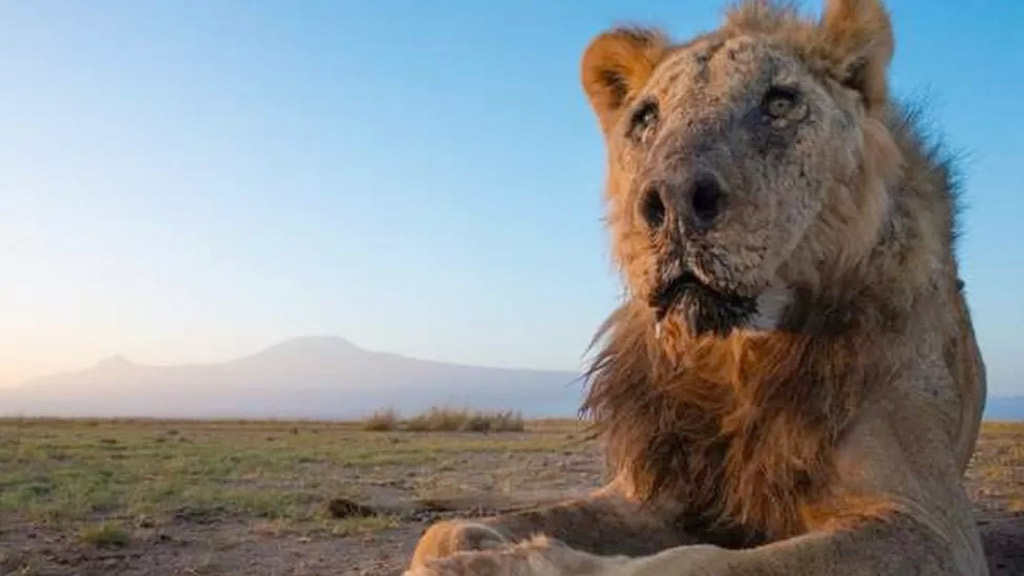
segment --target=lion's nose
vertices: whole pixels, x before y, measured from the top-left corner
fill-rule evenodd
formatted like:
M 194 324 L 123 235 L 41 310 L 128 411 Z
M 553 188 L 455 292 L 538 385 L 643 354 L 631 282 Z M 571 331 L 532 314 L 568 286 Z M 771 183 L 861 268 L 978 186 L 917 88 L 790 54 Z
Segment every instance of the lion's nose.
M 703 172 L 695 176 L 684 195 L 683 204 L 687 213 L 689 223 L 698 228 L 705 229 L 711 226 L 719 216 L 724 205 L 725 195 L 724 188 L 719 178 L 710 172 Z
M 650 185 L 641 196 L 637 208 L 640 217 L 652 233 L 660 233 L 669 221 L 673 221 L 684 230 L 698 231 L 710 228 L 720 216 L 726 202 L 725 189 L 720 180 L 713 172 L 699 172 L 692 177 L 675 183 L 657 182 Z

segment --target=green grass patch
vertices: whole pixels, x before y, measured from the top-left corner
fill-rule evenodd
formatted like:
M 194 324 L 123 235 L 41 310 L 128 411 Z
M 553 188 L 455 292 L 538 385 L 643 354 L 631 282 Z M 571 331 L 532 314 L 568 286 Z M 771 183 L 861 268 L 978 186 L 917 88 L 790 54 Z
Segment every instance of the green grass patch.
M 130 544 L 131 538 L 127 529 L 119 524 L 111 522 L 104 522 L 98 524 L 83 526 L 79 532 L 79 539 L 83 544 L 94 547 L 107 549 L 127 547 Z
M 403 431 L 368 433 L 363 422 L 212 421 L 0 419 L 0 517 L 72 529 L 91 527 L 109 518 L 156 526 L 168 522 L 211 523 L 226 520 L 298 524 L 319 522 L 322 504 L 339 495 L 358 491 L 364 483 L 382 483 L 415 475 L 414 483 L 460 466 L 457 461 L 478 454 L 538 453 L 581 449 L 570 428 L 546 423 L 543 431 L 527 428 L 520 434 L 480 434 L 446 430 L 483 429 L 470 412 L 459 412 L 456 419 L 452 414 L 432 413 L 427 420 L 434 433 L 420 434 Z M 486 416 L 494 432 L 519 425 L 506 426 L 493 416 Z M 347 522 L 331 521 L 337 530 L 348 531 Z M 353 526 L 372 525 L 382 519 L 360 520 Z M 506 417 L 515 424 L 517 415 Z

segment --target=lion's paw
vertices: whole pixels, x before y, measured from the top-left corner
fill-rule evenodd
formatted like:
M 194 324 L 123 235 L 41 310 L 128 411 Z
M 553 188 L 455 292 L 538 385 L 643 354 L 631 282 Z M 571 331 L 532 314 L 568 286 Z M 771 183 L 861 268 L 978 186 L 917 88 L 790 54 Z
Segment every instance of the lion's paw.
M 433 525 L 425 532 L 418 542 L 411 561 L 411 567 L 415 568 L 430 560 L 448 557 L 460 552 L 486 550 L 497 548 L 509 544 L 508 540 L 495 530 L 483 524 L 463 521 L 445 521 Z
M 498 549 L 458 553 L 447 557 L 428 560 L 411 568 L 404 576 L 558 576 L 564 574 L 601 574 L 608 565 L 618 564 L 619 558 L 601 558 L 573 549 L 558 541 L 542 537 L 537 537 L 527 542 Z

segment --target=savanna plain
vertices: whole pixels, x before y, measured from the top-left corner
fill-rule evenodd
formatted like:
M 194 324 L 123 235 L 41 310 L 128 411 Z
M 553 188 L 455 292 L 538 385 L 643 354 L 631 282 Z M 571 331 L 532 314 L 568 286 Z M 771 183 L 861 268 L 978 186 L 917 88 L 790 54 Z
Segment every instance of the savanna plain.
M 572 420 L 523 421 L 517 414 L 483 414 L 438 410 L 405 421 L 385 410 L 362 422 L 287 421 L 209 421 L 0 419 L 0 574 L 28 576 L 57 575 L 391 575 L 400 573 L 421 533 L 432 522 L 445 517 L 486 515 L 555 500 L 599 486 L 606 479 L 600 449 L 583 424 Z M 1024 525 L 1024 423 L 986 422 L 965 484 L 976 505 L 987 544 L 1003 557 L 994 574 L 1024 574 L 1024 538 L 1019 532 Z

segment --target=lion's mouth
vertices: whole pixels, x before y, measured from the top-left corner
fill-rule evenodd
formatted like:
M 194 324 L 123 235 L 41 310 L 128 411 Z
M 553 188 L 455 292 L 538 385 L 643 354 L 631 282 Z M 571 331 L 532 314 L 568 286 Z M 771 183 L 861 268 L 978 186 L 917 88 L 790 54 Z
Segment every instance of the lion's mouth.
M 682 270 L 662 284 L 660 288 L 652 294 L 648 304 L 654 309 L 656 322 L 659 324 L 675 311 L 680 312 L 688 329 L 696 335 L 712 332 L 725 336 L 735 328 L 745 324 L 757 311 L 756 299 L 742 296 L 715 289 L 701 281 L 692 270 Z
M 664 284 L 652 296 L 649 303 L 654 310 L 656 319 L 660 323 L 672 311 L 683 297 L 686 290 L 710 290 L 710 288 L 703 284 L 692 271 L 686 270 L 679 274 L 675 278 Z

